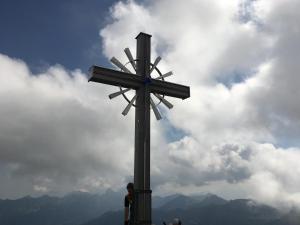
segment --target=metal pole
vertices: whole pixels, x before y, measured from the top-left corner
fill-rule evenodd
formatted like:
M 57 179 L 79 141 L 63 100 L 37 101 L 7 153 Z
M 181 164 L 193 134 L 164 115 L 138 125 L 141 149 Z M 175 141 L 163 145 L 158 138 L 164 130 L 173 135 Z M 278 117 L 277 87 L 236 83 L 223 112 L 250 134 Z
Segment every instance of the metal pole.
M 144 80 L 144 85 L 137 90 L 135 124 L 135 147 L 134 170 L 134 183 L 135 189 L 134 212 L 134 225 L 151 225 L 151 201 L 150 178 L 150 91 L 148 85 L 150 81 L 150 65 L 151 43 L 151 35 L 141 33 L 136 37 L 137 41 L 137 60 L 136 64 L 137 68 L 137 74 L 141 75 Z

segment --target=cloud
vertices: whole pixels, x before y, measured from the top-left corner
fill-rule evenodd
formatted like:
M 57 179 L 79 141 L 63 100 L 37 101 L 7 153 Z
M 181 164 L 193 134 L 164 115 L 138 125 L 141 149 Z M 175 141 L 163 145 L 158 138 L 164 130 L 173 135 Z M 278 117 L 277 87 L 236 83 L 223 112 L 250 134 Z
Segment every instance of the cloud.
M 134 43 L 131 35 L 137 34 L 141 31 L 152 34 L 152 59 L 161 54 L 163 61 L 159 67 L 164 71 L 173 70 L 174 74 L 172 81 L 191 85 L 191 98 L 183 101 L 172 99 L 176 107 L 166 114 L 172 126 L 181 130 L 186 136 L 172 143 L 162 143 L 160 147 L 164 151 L 153 150 L 153 181 L 156 189 L 163 193 L 180 191 L 184 192 L 213 191 L 228 197 L 251 197 L 274 204 L 299 204 L 299 184 L 295 178 L 299 173 L 299 166 L 292 159 L 300 160 L 299 151 L 300 118 L 298 99 L 300 95 L 298 87 L 299 81 L 297 74 L 299 70 L 299 32 L 297 7 L 299 3 L 295 1 L 273 1 L 267 0 L 249 1 L 235 0 L 224 3 L 219 1 L 174 1 L 165 0 L 149 2 L 142 4 L 134 1 L 120 2 L 112 7 L 111 12 L 113 21 L 101 30 L 100 34 L 104 41 L 103 50 L 108 57 L 114 55 L 125 61 L 124 54 L 121 54 L 123 48 L 129 46 L 134 49 Z
M 212 191 L 228 198 L 245 197 L 253 198 L 263 202 L 280 206 L 286 206 L 299 205 L 300 201 L 298 189 L 300 185 L 298 177 L 300 172 L 298 162 L 300 155 L 300 148 L 290 148 L 286 149 L 278 148 L 271 144 L 261 144 L 253 142 L 247 144 L 243 143 L 228 143 L 218 144 L 209 149 L 203 148 L 201 143 L 198 143 L 190 137 L 186 137 L 178 142 L 169 144 L 169 151 L 170 165 L 164 169 L 169 175 L 164 184 L 176 184 L 182 192 L 193 193 L 201 191 L 207 192 Z M 184 187 L 193 187 L 190 189 L 184 190 Z M 169 186 L 170 190 L 177 192 L 178 189 L 173 190 Z M 223 190 L 224 185 L 227 190 Z
M 235 0 L 223 2 L 219 1 L 177 1 L 164 0 L 139 3 L 134 1 L 118 2 L 111 9 L 111 21 L 99 32 L 103 42 L 103 52 L 108 58 L 115 56 L 125 63 L 124 47 L 129 47 L 135 52 L 135 36 L 141 31 L 152 34 L 152 59 L 161 54 L 163 59 L 158 66 L 162 72 L 174 71 L 170 81 L 191 85 L 191 98 L 184 101 L 168 98 L 176 106 L 170 111 L 163 111 L 169 125 L 152 120 L 151 129 L 151 181 L 154 192 L 158 194 L 208 192 L 212 192 L 228 198 L 249 197 L 271 204 L 285 206 L 300 205 L 299 182 L 300 171 L 298 163 L 300 159 L 300 146 L 298 138 L 300 133 L 299 83 L 299 31 L 296 1 L 275 1 L 265 0 L 249 1 Z M 106 96 L 116 89 L 105 85 L 88 83 L 85 74 L 78 70 L 70 71 L 59 65 L 50 66 L 42 74 L 32 74 L 24 62 L 0 54 L 0 168 L 0 179 L 5 182 L 0 188 L 1 197 L 16 197 L 28 194 L 50 193 L 61 194 L 74 190 L 96 191 L 110 187 L 119 188 L 133 176 L 133 142 L 134 112 L 125 117 L 119 115 L 126 103 L 121 97 L 110 101 Z M 178 140 L 170 139 L 170 133 L 179 130 Z
M 125 174 L 130 173 L 132 167 L 131 162 L 133 157 L 131 144 L 132 138 L 127 138 L 134 131 L 128 123 L 132 122 L 132 115 L 124 119 L 120 114 L 122 103 L 108 101 L 107 94 L 115 89 L 110 87 L 88 83 L 86 75 L 79 71 L 69 71 L 58 65 L 50 67 L 43 74 L 31 74 L 25 63 L 19 60 L 0 55 L 0 81 L 1 85 L 0 98 L 0 122 L 1 126 L 0 133 L 0 154 L 2 183 L 0 192 L 2 197 L 15 197 L 34 193 L 34 190 L 59 194 L 88 187 L 89 190 L 105 188 L 123 183 Z M 122 161 L 118 160 L 123 154 L 127 156 Z

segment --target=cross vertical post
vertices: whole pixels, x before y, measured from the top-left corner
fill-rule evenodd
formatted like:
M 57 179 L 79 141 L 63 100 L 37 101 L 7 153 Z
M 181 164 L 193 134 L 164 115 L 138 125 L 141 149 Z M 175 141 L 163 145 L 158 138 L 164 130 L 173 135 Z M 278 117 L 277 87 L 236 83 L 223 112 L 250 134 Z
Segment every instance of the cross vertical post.
M 141 33 L 136 37 L 137 41 L 137 59 L 136 63 L 137 67 L 137 74 L 140 74 L 144 83 L 140 88 L 136 90 L 137 97 L 136 100 L 135 134 L 135 147 L 134 170 L 134 185 L 135 189 L 134 214 L 134 225 L 142 224 L 143 225 L 151 225 L 151 201 L 150 178 L 150 89 L 148 84 L 150 80 L 150 64 L 151 52 L 150 54 L 151 46 L 151 35 Z
M 110 99 L 118 96 L 130 90 L 135 90 L 136 94 L 130 101 L 125 97 L 129 104 L 122 113 L 123 115 L 127 114 L 134 101 L 136 106 L 135 127 L 134 164 L 134 194 L 133 225 L 151 225 L 151 202 L 150 175 L 150 106 L 151 106 L 157 119 L 161 118 L 156 106 L 151 97 L 153 95 L 169 108 L 174 106 L 163 97 L 166 96 L 185 99 L 190 97 L 190 88 L 186 86 L 165 81 L 164 78 L 171 75 L 171 71 L 165 74 L 159 72 L 160 76 L 156 78 L 151 78 L 151 72 L 156 69 L 158 72 L 157 65 L 161 58 L 159 56 L 152 65 L 151 60 L 151 34 L 140 33 L 137 37 L 137 49 L 136 60 L 134 60 L 128 47 L 124 50 L 131 64 L 136 71 L 136 74 L 132 74 L 121 62 L 114 57 L 110 60 L 122 71 L 118 71 L 93 65 L 89 70 L 90 74 L 88 81 L 118 86 L 121 90 L 109 95 Z M 121 88 L 127 88 L 122 90 Z

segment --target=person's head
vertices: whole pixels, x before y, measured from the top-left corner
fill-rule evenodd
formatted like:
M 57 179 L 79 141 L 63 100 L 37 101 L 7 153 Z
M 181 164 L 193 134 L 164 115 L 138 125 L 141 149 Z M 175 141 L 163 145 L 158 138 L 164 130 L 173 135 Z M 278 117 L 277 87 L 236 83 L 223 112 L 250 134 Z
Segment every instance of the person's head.
M 130 182 L 130 183 L 127 184 L 127 190 L 129 194 L 133 194 L 134 190 L 134 184 Z

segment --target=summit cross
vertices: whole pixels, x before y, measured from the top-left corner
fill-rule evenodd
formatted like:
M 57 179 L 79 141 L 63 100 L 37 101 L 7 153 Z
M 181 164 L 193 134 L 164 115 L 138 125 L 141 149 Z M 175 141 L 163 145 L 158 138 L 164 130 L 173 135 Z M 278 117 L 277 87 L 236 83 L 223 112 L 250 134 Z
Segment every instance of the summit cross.
M 110 99 L 124 93 L 131 89 L 135 90 L 136 94 L 130 101 L 126 98 L 129 103 L 123 112 L 125 116 L 135 101 L 135 134 L 134 157 L 134 225 L 151 225 L 151 202 L 150 175 L 150 106 L 151 106 L 157 119 L 161 119 L 159 112 L 150 95 L 152 93 L 164 104 L 169 108 L 172 108 L 172 104 L 165 100 L 163 96 L 167 96 L 185 99 L 190 97 L 190 89 L 186 86 L 164 81 L 164 77 L 171 75 L 171 72 L 154 79 L 150 75 L 153 70 L 155 70 L 160 58 L 159 56 L 152 65 L 151 60 L 151 35 L 144 33 L 140 33 L 136 38 L 137 42 L 136 59 L 134 60 L 128 48 L 125 51 L 130 63 L 136 72 L 136 74 L 132 74 L 126 67 L 115 58 L 112 58 L 112 62 L 119 67 L 122 71 L 113 70 L 97 66 L 91 66 L 89 81 L 112 85 L 120 87 L 121 91 L 111 94 Z M 126 89 L 121 90 L 121 87 Z

